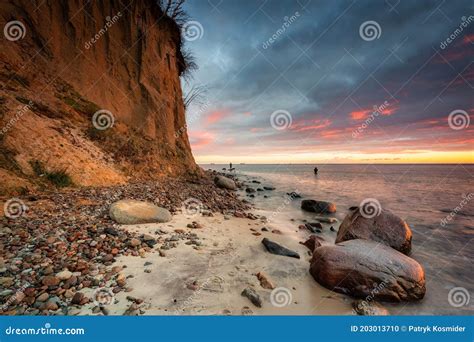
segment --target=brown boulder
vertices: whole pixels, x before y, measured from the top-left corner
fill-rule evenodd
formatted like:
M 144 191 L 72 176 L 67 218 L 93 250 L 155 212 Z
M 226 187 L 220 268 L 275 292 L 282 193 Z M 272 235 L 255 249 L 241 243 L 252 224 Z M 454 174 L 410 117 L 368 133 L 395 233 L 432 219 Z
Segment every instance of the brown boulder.
M 313 253 L 315 249 L 321 246 L 321 241 L 323 241 L 323 239 L 316 236 L 316 235 L 312 235 L 304 242 L 300 242 L 301 244 L 305 246 Z
M 425 280 L 423 268 L 417 261 L 389 247 L 370 240 L 355 239 L 334 245 L 326 245 L 315 249 L 311 262 L 310 273 L 318 283 L 334 291 L 369 300 L 376 300 L 397 302 L 418 300 L 423 298 L 425 293 Z
M 348 214 L 340 225 L 336 239 L 336 243 L 356 239 L 361 239 L 370 240 L 382 243 L 391 247 L 403 253 L 408 255 L 411 250 L 412 231 L 404 220 L 387 210 L 381 210 L 380 214 L 373 217 L 364 217 L 358 208 Z
M 334 203 L 309 199 L 307 200 L 303 200 L 301 204 L 301 208 L 306 211 L 311 212 L 322 214 L 328 214 L 335 213 L 336 211 L 336 206 Z

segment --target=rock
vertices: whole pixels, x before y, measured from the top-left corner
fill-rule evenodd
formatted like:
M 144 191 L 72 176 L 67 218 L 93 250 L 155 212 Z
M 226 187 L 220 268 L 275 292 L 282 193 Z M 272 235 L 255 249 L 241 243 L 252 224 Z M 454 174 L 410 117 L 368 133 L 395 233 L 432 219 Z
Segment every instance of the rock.
M 245 191 L 248 193 L 255 193 L 256 190 L 253 188 L 248 187 Z
M 48 286 L 55 286 L 59 285 L 60 281 L 60 279 L 54 276 L 45 276 L 42 280 L 43 285 Z
M 71 304 L 79 305 L 83 302 L 84 296 L 84 294 L 80 292 L 76 292 L 72 298 L 71 300 Z
M 328 214 L 335 213 L 336 211 L 336 205 L 332 203 L 323 201 L 319 201 L 308 199 L 310 200 L 303 200 L 301 204 L 301 208 L 306 211 L 311 212 L 322 214 Z
M 215 184 L 220 188 L 228 189 L 230 190 L 234 190 L 237 188 L 235 183 L 232 179 L 222 176 L 219 175 L 214 178 L 214 180 Z
M 47 301 L 42 308 L 44 308 L 46 310 L 54 311 L 58 310 L 58 303 L 54 301 Z
M 73 273 L 68 270 L 64 270 L 56 274 L 56 277 L 62 281 L 67 280 L 72 277 Z
M 310 232 L 315 233 L 318 229 L 322 229 L 323 228 L 321 224 L 322 223 L 317 222 L 314 222 L 310 223 L 305 223 L 304 227 L 310 231 Z
M 261 272 L 260 272 L 256 274 L 256 276 L 260 282 L 260 284 L 263 288 L 268 289 L 274 289 L 275 287 L 271 280 L 269 278 L 265 273 Z
M 147 202 L 132 200 L 121 200 L 112 204 L 109 211 L 109 214 L 112 219 L 121 224 L 131 224 L 154 223 L 156 222 L 161 223 L 170 221 L 172 218 L 171 214 L 167 209 L 159 207 L 151 203 Z
M 266 238 L 265 237 L 262 241 L 262 245 L 263 244 L 267 250 L 267 251 L 273 254 L 291 257 L 296 258 L 300 258 L 299 254 L 270 240 Z
M 334 291 L 350 295 L 354 297 L 393 302 L 418 300 L 423 298 L 426 290 L 424 272 L 422 266 L 415 260 L 385 245 L 369 240 L 356 239 L 339 243 L 335 245 L 326 245 L 315 249 L 311 262 L 310 272 L 314 279 L 324 286 Z
M 338 222 L 337 218 L 333 217 L 324 217 L 318 216 L 314 218 L 316 220 L 323 223 L 336 223 Z
M 109 235 L 116 236 L 118 236 L 119 235 L 117 230 L 113 228 L 109 227 L 108 227 L 104 229 L 104 232 Z
M 275 190 L 275 187 L 269 186 L 263 186 L 263 189 L 266 190 L 271 191 Z
M 336 243 L 354 239 L 362 239 L 371 240 L 382 243 L 408 255 L 411 250 L 412 231 L 404 220 L 387 210 L 382 210 L 379 215 L 369 218 L 364 217 L 358 209 L 349 213 L 345 218 L 341 224 L 336 239 Z
M 130 241 L 130 246 L 135 247 L 139 246 L 141 245 L 141 241 L 140 240 L 136 238 L 132 238 Z
M 321 246 L 321 243 L 319 239 L 316 235 L 311 235 L 305 242 L 301 242 L 301 244 L 305 245 L 311 252 L 312 253 L 313 253 L 315 249 Z
M 371 316 L 382 316 L 389 315 L 389 313 L 387 309 L 382 306 L 378 303 L 373 301 L 357 300 L 352 303 L 352 306 L 354 310 L 358 315 Z
M 36 300 L 38 302 L 44 302 L 49 298 L 49 294 L 47 293 L 43 293 L 37 297 Z
M 301 195 L 295 192 L 290 192 L 286 194 L 288 195 L 286 196 L 288 196 L 292 199 L 299 198 L 301 198 Z
M 258 307 L 262 307 L 262 301 L 260 297 L 256 292 L 255 290 L 249 287 L 242 291 L 241 295 L 248 298 L 254 305 Z

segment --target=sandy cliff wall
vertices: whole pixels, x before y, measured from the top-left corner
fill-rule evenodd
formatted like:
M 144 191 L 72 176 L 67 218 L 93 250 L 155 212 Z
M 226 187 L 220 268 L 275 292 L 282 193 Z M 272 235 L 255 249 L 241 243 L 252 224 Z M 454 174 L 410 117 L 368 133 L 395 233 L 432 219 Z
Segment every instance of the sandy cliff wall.
M 0 3 L 0 27 L 5 30 L 0 39 L 0 173 L 4 189 L 34 183 L 38 174 L 32 166 L 38 161 L 48 171 L 65 170 L 77 185 L 101 185 L 121 183 L 134 178 L 156 178 L 162 175 L 179 175 L 198 170 L 191 153 L 185 126 L 185 117 L 180 84 L 180 75 L 185 67 L 180 48 L 180 30 L 174 22 L 165 16 L 153 0 L 119 1 L 52 0 L 42 1 L 11 0 Z M 113 117 L 113 126 L 105 119 L 94 126 L 93 115 L 100 110 L 106 110 L 105 118 Z M 97 129 L 101 124 L 108 128 L 104 130 Z

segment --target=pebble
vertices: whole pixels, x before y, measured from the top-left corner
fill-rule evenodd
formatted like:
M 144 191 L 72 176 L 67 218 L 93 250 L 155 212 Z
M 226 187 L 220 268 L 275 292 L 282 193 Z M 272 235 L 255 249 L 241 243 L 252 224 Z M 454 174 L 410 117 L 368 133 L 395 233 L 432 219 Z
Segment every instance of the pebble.
M 73 273 L 67 270 L 65 270 L 56 274 L 56 277 L 60 280 L 65 281 L 63 280 L 67 280 L 72 277 Z

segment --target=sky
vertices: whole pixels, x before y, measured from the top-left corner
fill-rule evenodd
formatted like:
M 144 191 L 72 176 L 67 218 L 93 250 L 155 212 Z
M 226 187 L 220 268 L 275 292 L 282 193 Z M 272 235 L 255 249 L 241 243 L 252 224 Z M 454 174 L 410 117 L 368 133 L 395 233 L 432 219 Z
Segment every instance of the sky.
M 182 84 L 185 95 L 196 89 L 204 89 L 199 97 L 187 107 L 188 132 L 194 156 L 198 163 L 362 163 L 474 163 L 474 2 L 469 0 L 449 1 L 416 1 L 268 0 L 188 0 L 185 8 L 191 19 L 184 25 L 185 48 L 195 56 L 198 67 Z

